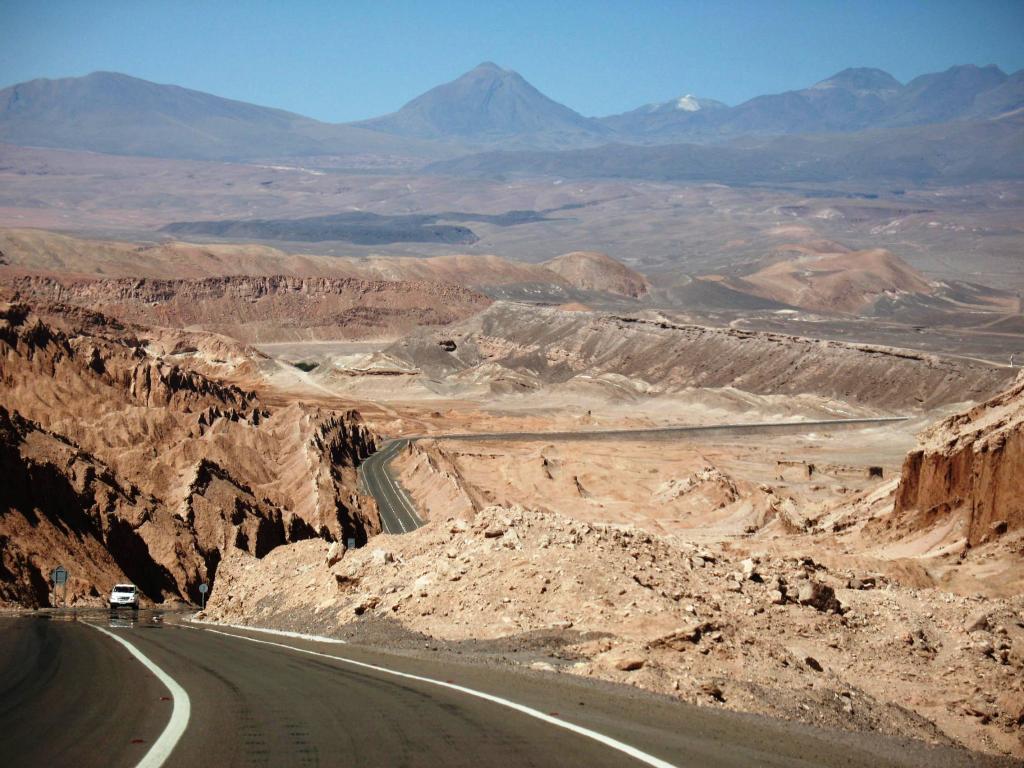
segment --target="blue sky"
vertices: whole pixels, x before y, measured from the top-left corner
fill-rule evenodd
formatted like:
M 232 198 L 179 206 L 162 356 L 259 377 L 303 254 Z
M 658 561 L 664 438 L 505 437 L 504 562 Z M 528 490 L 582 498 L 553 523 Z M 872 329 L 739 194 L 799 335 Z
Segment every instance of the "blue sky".
M 753 96 L 806 86 L 848 66 L 873 66 L 887 70 L 902 81 L 959 63 L 998 64 L 1008 73 L 1024 67 L 1024 0 L 864 0 L 845 2 L 790 0 L 572 2 L 477 0 L 473 2 L 235 2 L 231 0 L 159 2 L 78 2 L 0 0 L 0 87 L 33 78 L 82 75 L 95 70 L 113 70 L 160 82 L 172 83 L 332 121 L 361 119 L 392 111 L 412 97 L 488 59 L 515 70 L 548 95 L 585 114 L 605 115 L 690 92 L 735 104 Z

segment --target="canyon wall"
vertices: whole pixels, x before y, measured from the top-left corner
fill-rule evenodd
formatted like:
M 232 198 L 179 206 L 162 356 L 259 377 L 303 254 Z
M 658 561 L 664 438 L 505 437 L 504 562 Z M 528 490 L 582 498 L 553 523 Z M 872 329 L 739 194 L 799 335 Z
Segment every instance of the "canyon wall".
M 896 496 L 894 516 L 906 524 L 912 521 L 921 527 L 943 522 L 954 515 L 966 542 L 972 546 L 1024 527 L 1024 375 L 1020 375 L 1012 387 L 982 404 L 942 421 L 923 434 L 921 446 L 907 456 Z
M 439 326 L 462 320 L 484 309 L 491 301 L 473 290 L 454 285 L 422 281 L 366 280 L 351 278 L 269 276 L 233 276 L 175 280 L 139 278 L 108 280 L 84 279 L 73 280 L 34 275 L 7 279 L 7 286 L 22 300 L 58 301 L 94 309 L 127 322 L 178 328 L 198 328 L 221 333 L 246 342 L 374 338 L 398 336 L 420 326 Z
M 31 606 L 51 604 L 47 575 L 60 563 L 71 569 L 70 602 L 99 602 L 117 581 L 135 581 L 149 601 L 198 600 L 198 584 L 214 580 L 219 562 L 228 550 L 241 549 L 259 558 L 281 544 L 311 538 L 364 540 L 380 529 L 374 502 L 356 492 L 356 468 L 375 449 L 376 438 L 355 411 L 340 412 L 301 404 L 265 405 L 255 393 L 217 379 L 209 373 L 245 364 L 247 349 L 228 340 L 131 326 L 91 311 L 64 305 L 0 304 L 0 475 L 0 601 Z

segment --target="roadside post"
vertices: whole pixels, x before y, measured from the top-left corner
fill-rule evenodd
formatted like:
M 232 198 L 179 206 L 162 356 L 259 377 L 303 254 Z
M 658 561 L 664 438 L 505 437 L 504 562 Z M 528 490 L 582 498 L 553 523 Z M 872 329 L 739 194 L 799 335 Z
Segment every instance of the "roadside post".
M 199 591 L 201 595 L 202 605 L 202 609 L 205 610 L 205 605 L 206 595 L 209 590 L 209 586 L 206 582 L 199 585 Z
M 62 565 L 54 569 L 51 575 L 51 580 L 55 589 L 59 586 L 62 587 L 61 595 L 63 607 L 66 607 L 66 597 L 67 583 L 69 575 L 69 571 Z
M 353 537 L 349 537 L 347 540 L 347 549 L 351 550 L 356 548 L 356 539 Z

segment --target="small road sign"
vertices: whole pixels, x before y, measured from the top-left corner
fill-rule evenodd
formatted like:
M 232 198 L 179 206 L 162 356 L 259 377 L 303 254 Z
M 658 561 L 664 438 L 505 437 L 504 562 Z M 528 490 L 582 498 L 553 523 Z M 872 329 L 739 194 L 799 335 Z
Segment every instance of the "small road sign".
M 69 571 L 63 566 L 59 566 L 52 571 L 51 578 L 52 582 L 55 588 L 59 586 L 63 587 L 62 592 L 62 602 L 66 608 L 67 583 L 69 576 Z
M 199 591 L 202 597 L 202 608 L 205 609 L 205 603 L 206 595 L 209 590 L 209 586 L 206 582 L 199 585 Z

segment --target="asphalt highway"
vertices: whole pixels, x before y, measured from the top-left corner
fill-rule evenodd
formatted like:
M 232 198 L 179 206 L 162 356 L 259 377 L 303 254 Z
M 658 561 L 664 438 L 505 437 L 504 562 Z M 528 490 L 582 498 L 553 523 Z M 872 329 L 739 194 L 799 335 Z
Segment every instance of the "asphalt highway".
M 186 617 L 141 612 L 137 621 L 98 611 L 71 616 L 0 617 L 0 763 L 8 768 L 67 766 L 140 766 L 147 768 L 194 766 L 582 766 L 923 766 L 984 765 L 966 753 L 869 735 L 823 731 L 779 721 L 695 707 L 630 689 L 593 683 L 568 675 L 547 675 L 441 658 L 395 655 L 363 647 L 190 623 Z
M 796 434 L 815 429 L 839 430 L 865 428 L 898 421 L 905 421 L 907 417 L 881 417 L 849 419 L 669 427 L 641 429 L 620 429 L 541 432 L 466 433 L 411 436 L 385 441 L 379 450 L 365 460 L 359 470 L 365 488 L 375 499 L 380 515 L 383 532 L 393 534 L 408 533 L 424 524 L 416 512 L 413 503 L 395 475 L 390 472 L 390 461 L 410 443 L 424 439 L 449 440 L 556 441 L 586 441 L 615 439 L 672 440 L 750 434 Z
M 386 442 L 380 449 L 365 460 L 358 469 L 366 490 L 375 498 L 380 516 L 382 528 L 385 533 L 396 534 L 409 532 L 421 526 L 423 522 L 418 516 L 411 501 L 397 479 L 389 472 L 389 465 L 394 456 L 408 444 L 408 439 L 397 439 Z

